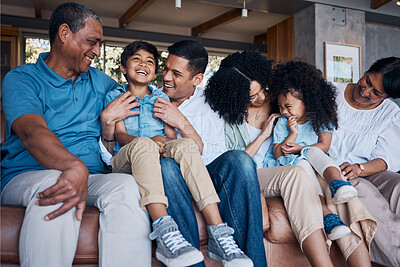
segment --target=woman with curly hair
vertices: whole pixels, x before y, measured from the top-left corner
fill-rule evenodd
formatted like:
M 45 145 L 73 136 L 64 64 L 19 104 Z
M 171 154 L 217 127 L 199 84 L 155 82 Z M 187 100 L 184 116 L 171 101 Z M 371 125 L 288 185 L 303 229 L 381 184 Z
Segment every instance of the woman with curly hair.
M 228 123 L 225 125 L 226 137 L 226 145 L 228 149 L 234 149 L 243 148 L 254 160 L 258 168 L 263 167 L 264 154 L 268 151 L 272 142 L 270 138 L 275 120 L 281 115 L 277 114 L 271 114 L 273 106 L 277 112 L 276 105 L 271 105 L 271 100 L 269 94 L 266 90 L 269 80 L 271 70 L 272 62 L 263 57 L 258 53 L 250 51 L 246 51 L 242 53 L 235 53 L 222 60 L 219 70 L 210 78 L 205 91 L 206 100 L 210 105 L 213 110 L 218 112 L 221 117 Z M 240 133 L 240 136 L 230 133 Z M 256 139 L 251 142 L 250 139 Z
M 283 166 L 264 168 L 264 155 L 272 152 L 272 134 L 274 123 L 280 115 L 271 113 L 276 107 L 271 100 L 268 88 L 270 77 L 272 62 L 256 52 L 245 51 L 241 53 L 235 53 L 229 56 L 221 62 L 220 69 L 210 78 L 205 91 L 206 100 L 218 114 L 226 120 L 225 129 L 226 145 L 228 149 L 238 149 L 246 151 L 253 158 L 256 163 L 261 192 L 264 196 L 281 196 L 283 200 L 293 232 L 306 256 L 313 266 L 333 266 L 326 247 L 326 239 L 323 229 L 323 217 L 321 203 L 314 185 L 303 168 L 296 166 Z M 336 241 L 341 249 L 350 266 L 370 266 L 367 246 L 373 237 L 376 225 L 364 207 L 356 209 L 351 223 L 361 222 L 362 227 L 352 226 L 352 233 Z M 357 203 L 357 198 L 351 201 Z M 347 211 L 345 206 L 341 210 Z M 346 222 L 350 220 L 347 215 Z M 362 242 L 364 236 L 366 243 Z
M 273 71 L 270 86 L 272 97 L 277 99 L 280 112 L 283 116 L 279 118 L 273 132 L 273 141 L 274 145 L 273 152 L 276 160 L 268 153 L 266 157 L 266 167 L 276 166 L 295 165 L 303 167 L 313 181 L 320 196 L 323 211 L 325 232 L 330 240 L 336 240 L 350 233 L 350 229 L 345 225 L 338 215 L 333 213 L 326 205 L 325 197 L 316 175 L 316 171 L 328 182 L 334 204 L 346 203 L 357 196 L 357 190 L 343 178 L 339 166 L 326 154 L 330 148 L 332 137 L 332 132 L 337 126 L 337 117 L 334 87 L 325 81 L 320 71 L 314 66 L 303 61 L 295 60 L 277 65 Z

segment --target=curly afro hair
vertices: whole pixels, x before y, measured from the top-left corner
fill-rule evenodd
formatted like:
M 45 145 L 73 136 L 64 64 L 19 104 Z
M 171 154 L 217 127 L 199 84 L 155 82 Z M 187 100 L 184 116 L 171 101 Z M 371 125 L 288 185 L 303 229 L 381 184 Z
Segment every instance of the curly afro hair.
M 272 72 L 270 86 L 269 86 L 272 98 L 276 99 L 278 95 L 283 93 L 285 96 L 290 93 L 297 98 L 303 101 L 306 109 L 306 113 L 312 124 L 313 130 L 318 134 L 320 133 L 321 129 L 326 128 L 330 130 L 334 130 L 338 127 L 336 97 L 336 89 L 332 84 L 327 82 L 323 77 L 322 72 L 314 66 L 303 61 L 297 60 L 293 60 L 275 66 Z
M 272 62 L 257 52 L 249 51 L 245 51 L 241 53 L 237 52 L 228 56 L 222 61 L 219 69 L 209 80 L 206 86 L 205 95 L 206 100 L 214 111 L 215 111 L 228 122 L 234 124 L 242 124 L 248 114 L 247 108 L 250 103 L 250 85 L 251 81 L 258 81 L 263 89 L 268 87 Z

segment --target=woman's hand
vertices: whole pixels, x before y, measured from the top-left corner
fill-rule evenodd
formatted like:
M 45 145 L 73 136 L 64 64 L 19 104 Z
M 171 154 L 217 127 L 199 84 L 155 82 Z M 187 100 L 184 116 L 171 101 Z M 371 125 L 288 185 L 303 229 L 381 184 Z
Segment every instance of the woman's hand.
M 288 120 L 287 125 L 291 133 L 296 134 L 298 133 L 298 123 L 297 125 L 296 117 L 294 116 L 292 116 L 288 118 Z
M 344 162 L 339 166 L 341 170 L 343 175 L 348 179 L 353 179 L 359 177 L 362 171 L 359 165 L 360 164 L 351 164 L 348 162 Z
M 265 120 L 262 126 L 262 130 L 260 134 L 261 135 L 264 137 L 265 137 L 265 139 L 271 136 L 273 130 L 274 124 L 277 118 L 281 117 L 281 115 L 276 113 L 273 113 Z

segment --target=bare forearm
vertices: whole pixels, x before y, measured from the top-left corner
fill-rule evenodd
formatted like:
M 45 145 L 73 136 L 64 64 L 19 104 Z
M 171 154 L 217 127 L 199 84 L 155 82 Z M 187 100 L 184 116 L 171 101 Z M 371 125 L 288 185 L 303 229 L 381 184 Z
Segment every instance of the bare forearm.
M 104 109 L 100 115 L 101 124 L 102 130 L 102 142 L 109 152 L 113 154 L 113 149 L 115 145 L 115 142 L 108 142 L 103 139 L 112 140 L 116 139 L 115 134 L 116 124 L 122 121 L 126 118 L 130 116 L 134 116 L 139 114 L 139 110 L 132 110 L 140 105 L 136 100 L 136 97 L 128 91 L 123 94 L 119 96 L 108 104 Z
M 315 144 L 311 146 L 313 147 L 317 147 L 321 149 L 324 153 L 327 153 L 330 147 L 332 139 L 332 134 L 328 132 L 323 132 L 318 135 L 318 142 Z
M 116 143 L 111 140 L 115 140 L 116 138 L 114 132 L 115 134 L 115 122 L 112 121 L 104 116 L 101 116 L 101 140 L 106 149 L 112 154 Z
M 62 143 L 54 133 L 48 129 L 43 127 L 39 127 L 33 131 L 20 137 L 23 145 L 35 159 L 38 163 L 44 167 L 51 169 L 56 169 L 61 171 L 65 171 L 71 166 L 76 166 L 78 165 L 87 169 L 83 162 L 77 157 L 66 149 Z
M 281 151 L 281 147 L 288 143 L 295 143 L 297 136 L 297 134 L 292 133 L 291 132 L 281 144 L 278 144 L 274 146 L 274 150 L 273 151 L 276 159 L 277 159 L 285 154 Z
M 385 171 L 387 170 L 387 166 L 386 162 L 382 159 L 381 158 L 378 158 L 362 164 L 363 165 L 365 170 L 361 172 L 360 176 L 362 177 L 369 176 L 375 174 L 379 172 Z
M 263 142 L 267 139 L 265 136 L 259 135 L 250 145 L 246 147 L 245 152 L 246 152 L 252 157 L 254 157 L 257 152 L 261 146 Z
M 126 133 L 118 132 L 117 130 L 116 135 L 116 139 L 121 146 L 128 144 L 133 141 L 136 137 L 128 134 Z

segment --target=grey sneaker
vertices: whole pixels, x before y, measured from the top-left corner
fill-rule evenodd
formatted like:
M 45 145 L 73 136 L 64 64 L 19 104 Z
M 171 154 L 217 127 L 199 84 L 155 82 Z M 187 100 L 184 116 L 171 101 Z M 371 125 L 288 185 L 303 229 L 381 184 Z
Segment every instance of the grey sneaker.
M 232 267 L 236 266 L 245 267 L 253 267 L 253 263 L 251 259 L 246 256 L 237 245 L 232 236 L 234 232 L 233 228 L 228 227 L 226 223 L 223 223 L 216 226 L 214 225 L 208 225 L 207 228 L 209 238 L 208 242 L 207 251 L 207 256 L 222 263 L 224 267 Z
M 183 266 L 187 266 L 195 264 L 201 262 L 204 258 L 201 252 L 195 248 L 188 242 L 184 238 L 178 229 L 177 225 L 173 219 L 169 217 L 170 218 L 163 218 L 158 224 L 154 225 L 154 230 L 149 236 L 151 240 L 156 239 L 157 243 L 156 258 L 167 266 L 172 266 L 176 267 Z

